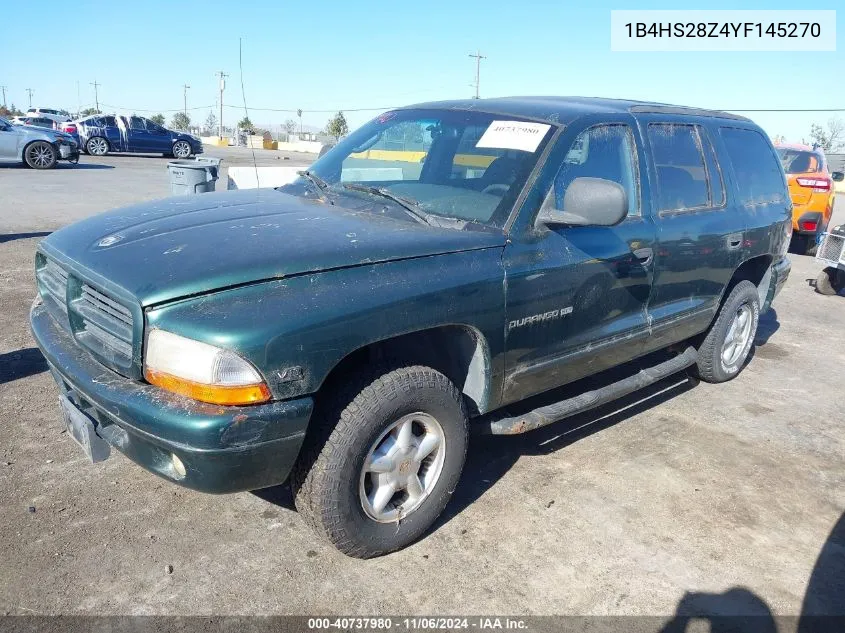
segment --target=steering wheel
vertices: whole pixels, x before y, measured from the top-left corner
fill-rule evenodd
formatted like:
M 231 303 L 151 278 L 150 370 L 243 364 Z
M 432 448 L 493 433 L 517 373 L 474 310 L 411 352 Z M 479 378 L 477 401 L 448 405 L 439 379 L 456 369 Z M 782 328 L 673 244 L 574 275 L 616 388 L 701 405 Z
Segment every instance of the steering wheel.
M 498 183 L 493 184 L 489 185 L 482 189 L 482 193 L 489 194 L 494 194 L 499 192 L 500 197 L 505 195 L 509 189 L 509 185 Z

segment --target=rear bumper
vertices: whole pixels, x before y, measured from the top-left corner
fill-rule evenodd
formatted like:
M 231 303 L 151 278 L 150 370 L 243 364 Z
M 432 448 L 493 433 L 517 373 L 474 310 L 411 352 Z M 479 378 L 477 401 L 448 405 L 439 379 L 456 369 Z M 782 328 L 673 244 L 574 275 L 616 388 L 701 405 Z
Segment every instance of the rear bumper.
M 822 212 L 812 211 L 804 211 L 799 215 L 793 216 L 793 233 L 801 235 L 815 235 L 825 230 L 825 217 Z M 804 227 L 808 224 L 812 224 L 813 228 L 809 229 Z
M 770 270 L 771 274 L 769 281 L 768 291 L 761 307 L 761 311 L 765 311 L 769 309 L 776 296 L 780 293 L 790 274 L 792 265 L 788 257 L 784 256 L 772 266 Z
M 206 404 L 171 394 L 153 386 L 128 379 L 102 366 L 75 342 L 70 334 L 59 327 L 40 302 L 36 301 L 31 310 L 30 318 L 33 335 L 48 363 L 61 392 L 93 423 L 97 436 L 141 466 L 179 485 L 208 493 L 224 493 L 256 489 L 282 483 L 286 478 L 299 452 L 313 407 L 313 400 L 309 398 L 244 407 L 226 407 Z M 171 454 L 177 455 L 186 468 L 184 477 L 178 476 L 172 465 Z

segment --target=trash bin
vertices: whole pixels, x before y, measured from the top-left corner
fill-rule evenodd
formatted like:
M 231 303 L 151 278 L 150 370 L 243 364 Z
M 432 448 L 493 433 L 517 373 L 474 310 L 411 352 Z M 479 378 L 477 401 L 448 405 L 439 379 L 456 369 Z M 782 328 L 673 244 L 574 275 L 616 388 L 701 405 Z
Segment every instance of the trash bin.
M 167 166 L 170 178 L 171 188 L 171 193 L 175 195 L 189 195 L 214 191 L 219 174 L 219 166 L 222 159 L 209 157 L 197 157 L 193 159 L 176 160 L 168 162 Z

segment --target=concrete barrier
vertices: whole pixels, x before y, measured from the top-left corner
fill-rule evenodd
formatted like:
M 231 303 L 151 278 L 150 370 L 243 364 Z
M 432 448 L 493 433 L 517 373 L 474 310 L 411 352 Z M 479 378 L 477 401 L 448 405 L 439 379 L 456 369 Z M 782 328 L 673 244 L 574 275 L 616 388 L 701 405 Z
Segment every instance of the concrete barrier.
M 277 142 L 277 150 L 284 151 L 319 154 L 323 146 L 322 143 L 315 141 L 299 141 L 295 142 Z
M 228 146 L 230 143 L 230 138 L 224 137 L 210 136 L 212 137 L 201 137 L 200 139 L 203 145 L 222 146 Z
M 292 182 L 299 176 L 295 173 L 301 169 L 296 167 L 248 166 L 228 166 L 227 190 L 278 187 Z

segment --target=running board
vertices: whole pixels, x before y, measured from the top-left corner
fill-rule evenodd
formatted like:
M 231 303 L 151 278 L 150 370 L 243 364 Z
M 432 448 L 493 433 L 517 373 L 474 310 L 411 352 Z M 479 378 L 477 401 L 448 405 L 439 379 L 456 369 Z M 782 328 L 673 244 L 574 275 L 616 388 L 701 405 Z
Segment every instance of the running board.
M 640 370 L 637 374 L 594 390 L 585 392 L 577 396 L 538 408 L 519 416 L 509 416 L 504 412 L 505 417 L 493 417 L 489 422 L 489 428 L 485 423 L 483 431 L 496 435 L 515 435 L 536 429 L 604 404 L 655 383 L 696 363 L 698 358 L 697 350 L 691 345 L 681 354 L 655 366 Z

